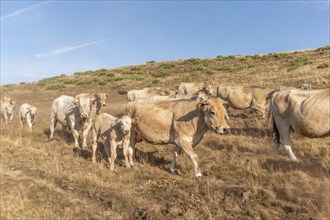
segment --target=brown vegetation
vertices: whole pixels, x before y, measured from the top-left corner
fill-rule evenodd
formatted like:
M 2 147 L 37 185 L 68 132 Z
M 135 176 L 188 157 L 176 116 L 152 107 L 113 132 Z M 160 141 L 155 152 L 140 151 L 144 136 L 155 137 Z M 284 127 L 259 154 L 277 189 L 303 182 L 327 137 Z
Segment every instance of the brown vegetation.
M 106 107 L 103 111 L 116 116 L 121 115 L 126 103 L 126 96 L 119 95 L 116 91 L 151 86 L 160 86 L 174 89 L 181 81 L 190 82 L 212 81 L 217 84 L 252 85 L 277 88 L 281 86 L 297 86 L 302 83 L 310 83 L 314 89 L 329 87 L 329 67 L 322 63 L 329 63 L 330 52 L 328 47 L 324 49 L 287 53 L 247 56 L 219 56 L 213 59 L 192 59 L 169 62 L 148 62 L 142 65 L 86 72 L 44 79 L 34 83 L 23 83 L 1 87 L 1 96 L 7 95 L 15 99 L 18 106 L 27 101 L 38 108 L 38 116 L 35 123 L 33 133 L 19 126 L 17 108 L 12 123 L 8 125 L 1 122 L 1 143 L 0 219 L 329 219 L 330 198 L 329 191 L 330 148 L 330 138 L 320 139 L 309 139 L 293 134 L 293 150 L 301 162 L 297 163 L 289 160 L 284 150 L 280 148 L 280 159 L 273 158 L 273 141 L 271 125 L 260 118 L 255 119 L 249 112 L 229 109 L 231 135 L 219 136 L 208 132 L 196 148 L 200 163 L 200 167 L 205 177 L 203 182 L 199 183 L 195 179 L 190 161 L 184 153 L 178 160 L 179 176 L 169 173 L 174 145 L 151 145 L 143 142 L 137 145 L 134 169 L 127 169 L 124 165 L 122 150 L 118 149 L 117 172 L 110 172 L 103 152 L 99 152 L 97 164 L 92 164 L 90 150 L 74 154 L 71 134 L 62 132 L 59 125 L 56 130 L 55 140 L 49 141 L 49 114 L 52 100 L 62 94 L 73 95 L 84 92 L 105 92 L 109 94 Z

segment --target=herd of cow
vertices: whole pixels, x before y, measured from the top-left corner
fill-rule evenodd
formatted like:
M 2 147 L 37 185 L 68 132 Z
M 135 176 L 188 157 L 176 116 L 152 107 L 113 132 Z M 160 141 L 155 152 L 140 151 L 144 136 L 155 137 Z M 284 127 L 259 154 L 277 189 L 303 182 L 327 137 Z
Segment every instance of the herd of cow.
M 99 138 L 104 139 L 104 146 L 110 166 L 110 170 L 114 170 L 114 163 L 116 159 L 116 146 L 122 146 L 126 167 L 133 166 L 133 155 L 136 143 L 143 141 L 154 144 L 175 144 L 175 148 L 171 168 L 172 173 L 177 173 L 176 158 L 184 151 L 190 158 L 197 178 L 202 176 L 197 160 L 197 155 L 193 149 L 201 140 L 205 133 L 210 130 L 217 134 L 230 134 L 230 128 L 226 120 L 229 119 L 227 112 L 228 106 L 234 109 L 252 109 L 260 113 L 264 119 L 268 110 L 268 118 L 272 115 L 275 138 L 274 154 L 277 156 L 280 144 L 283 144 L 286 151 L 291 159 L 298 161 L 291 149 L 291 144 L 289 135 L 291 130 L 304 136 L 312 138 L 330 136 L 330 88 L 314 90 L 304 84 L 299 88 L 289 88 L 273 89 L 257 87 L 239 86 L 228 86 L 222 85 L 217 87 L 215 93 L 211 83 L 206 82 L 202 83 L 181 83 L 176 92 L 155 88 L 146 88 L 139 90 L 117 91 L 121 94 L 127 94 L 128 102 L 124 110 L 124 116 L 117 118 L 109 114 L 100 112 L 108 95 L 104 93 L 88 94 L 80 94 L 74 97 L 63 95 L 52 101 L 50 117 L 50 139 L 52 139 L 57 122 L 62 125 L 62 129 L 71 131 L 74 139 L 74 147 L 80 149 L 87 149 L 86 139 L 90 130 L 92 129 L 92 163 L 96 162 L 95 155 Z M 20 106 L 19 118 L 22 127 L 25 120 L 30 130 L 36 117 L 37 108 L 25 103 Z M 12 120 L 15 101 L 7 96 L 3 96 L 1 100 L 1 114 L 6 124 Z

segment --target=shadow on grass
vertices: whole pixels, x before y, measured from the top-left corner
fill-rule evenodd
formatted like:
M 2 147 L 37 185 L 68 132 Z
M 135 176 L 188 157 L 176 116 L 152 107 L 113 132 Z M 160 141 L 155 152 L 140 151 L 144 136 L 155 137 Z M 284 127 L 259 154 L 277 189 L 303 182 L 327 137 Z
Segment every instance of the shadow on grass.
M 294 171 L 302 171 L 313 177 L 323 177 L 325 176 L 329 178 L 330 176 L 330 170 L 324 167 L 323 167 L 321 163 L 315 162 L 311 163 L 306 161 L 307 162 L 302 161 L 298 162 L 280 159 L 268 159 L 263 163 L 261 164 L 261 168 L 270 171 L 279 171 L 284 173 L 288 173 Z

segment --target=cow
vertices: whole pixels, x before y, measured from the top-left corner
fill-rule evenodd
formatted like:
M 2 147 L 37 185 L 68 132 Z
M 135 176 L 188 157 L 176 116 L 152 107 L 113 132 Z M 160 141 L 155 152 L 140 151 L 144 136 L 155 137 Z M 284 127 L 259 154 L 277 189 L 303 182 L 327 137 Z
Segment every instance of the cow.
M 318 138 L 330 136 L 330 88 L 317 90 L 303 90 L 295 89 L 278 91 L 273 94 L 270 105 L 273 122 L 273 129 L 275 134 L 274 155 L 277 157 L 280 144 L 283 144 L 288 155 L 292 160 L 297 161 L 298 160 L 291 150 L 290 131 L 291 130 L 306 137 L 313 138 Z
M 1 114 L 4 119 L 6 124 L 8 124 L 12 121 L 13 117 L 13 111 L 16 101 L 11 98 L 7 96 L 3 96 L 1 99 L 1 105 L 0 110 Z
M 23 122 L 27 121 L 26 122 L 31 132 L 32 132 L 32 125 L 33 125 L 37 115 L 37 108 L 34 106 L 29 105 L 31 104 L 25 103 L 20 106 L 19 114 L 19 118 L 21 127 L 23 127 Z
M 159 88 L 147 88 L 149 87 L 138 90 L 131 90 L 127 92 L 127 98 L 129 102 L 135 101 L 135 100 L 139 99 L 148 98 L 154 96 L 165 96 L 174 95 L 174 92 L 168 90 L 164 90 Z
M 265 118 L 265 112 L 267 108 L 269 98 L 275 90 L 270 88 L 266 88 L 251 86 L 253 87 L 245 86 L 229 86 L 221 85 L 217 87 L 217 97 L 224 99 L 228 105 L 234 109 L 252 109 L 258 111 L 262 114 L 262 118 Z
M 198 91 L 192 95 L 182 95 L 176 94 L 178 95 L 164 96 L 154 96 L 147 98 L 148 100 L 155 101 L 172 100 L 188 99 L 195 100 L 203 101 L 208 100 L 209 96 L 207 95 L 202 91 Z
M 96 161 L 96 156 L 95 156 L 97 148 L 97 143 L 100 137 L 105 140 L 104 147 L 106 153 L 108 157 L 108 161 L 110 165 L 110 170 L 113 171 L 114 169 L 114 165 L 117 155 L 116 150 L 118 146 L 122 146 L 124 154 L 126 167 L 129 168 L 133 163 L 133 158 L 128 156 L 133 155 L 128 153 L 128 149 L 130 141 L 130 134 L 132 123 L 132 119 L 125 115 L 121 118 L 117 118 L 109 114 L 105 113 L 100 113 L 102 114 L 96 116 L 93 125 L 92 131 L 93 137 L 92 152 L 92 162 L 95 163 Z M 111 157 L 109 156 L 111 151 Z
M 108 96 L 108 94 L 106 93 L 97 93 L 93 94 L 87 93 L 84 93 L 77 95 L 76 98 L 81 97 L 86 97 L 95 98 L 96 104 L 97 104 L 96 113 L 97 115 L 101 113 L 101 108 L 106 106 L 106 99 Z
M 193 148 L 199 143 L 206 132 L 210 130 L 218 134 L 226 134 L 231 131 L 225 119 L 226 110 L 223 105 L 224 101 L 216 97 L 212 97 L 206 101 L 190 100 L 171 100 L 161 101 L 139 100 L 127 104 L 125 111 L 127 115 L 135 120 L 135 122 L 132 127 L 130 144 L 129 148 L 132 148 L 128 151 L 132 154 L 136 143 L 142 140 L 154 144 L 172 144 L 176 145 L 171 168 L 172 173 L 177 173 L 176 162 L 176 157 L 183 151 L 190 157 L 194 170 L 195 176 L 199 179 L 202 175 L 197 161 L 198 157 Z
M 96 99 L 79 95 L 75 97 L 63 95 L 54 100 L 52 104 L 51 109 L 50 120 L 51 118 L 50 127 L 50 135 L 49 139 L 53 138 L 54 129 L 55 129 L 57 121 L 61 123 L 65 127 L 69 127 L 73 134 L 74 140 L 74 148 L 80 148 L 78 140 L 81 133 L 82 133 L 82 148 L 86 149 L 87 146 L 86 141 L 88 133 L 92 126 L 92 122 L 95 117 L 96 113 Z
M 178 88 L 177 93 L 177 94 L 182 95 L 191 95 L 197 92 L 202 90 L 204 93 L 210 96 L 212 96 L 214 93 L 213 87 L 211 82 L 204 82 L 202 83 L 181 83 Z

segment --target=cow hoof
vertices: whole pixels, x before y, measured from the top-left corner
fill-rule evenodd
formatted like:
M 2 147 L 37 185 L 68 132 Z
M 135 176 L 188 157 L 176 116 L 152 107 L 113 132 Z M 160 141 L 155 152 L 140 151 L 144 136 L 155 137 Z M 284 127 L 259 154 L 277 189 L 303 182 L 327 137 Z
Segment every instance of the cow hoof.
M 180 175 L 177 170 L 172 170 L 171 168 L 171 173 L 175 175 Z
M 203 176 L 198 176 L 197 178 L 196 176 L 196 180 L 199 184 L 200 183 L 204 182 L 204 180 Z

